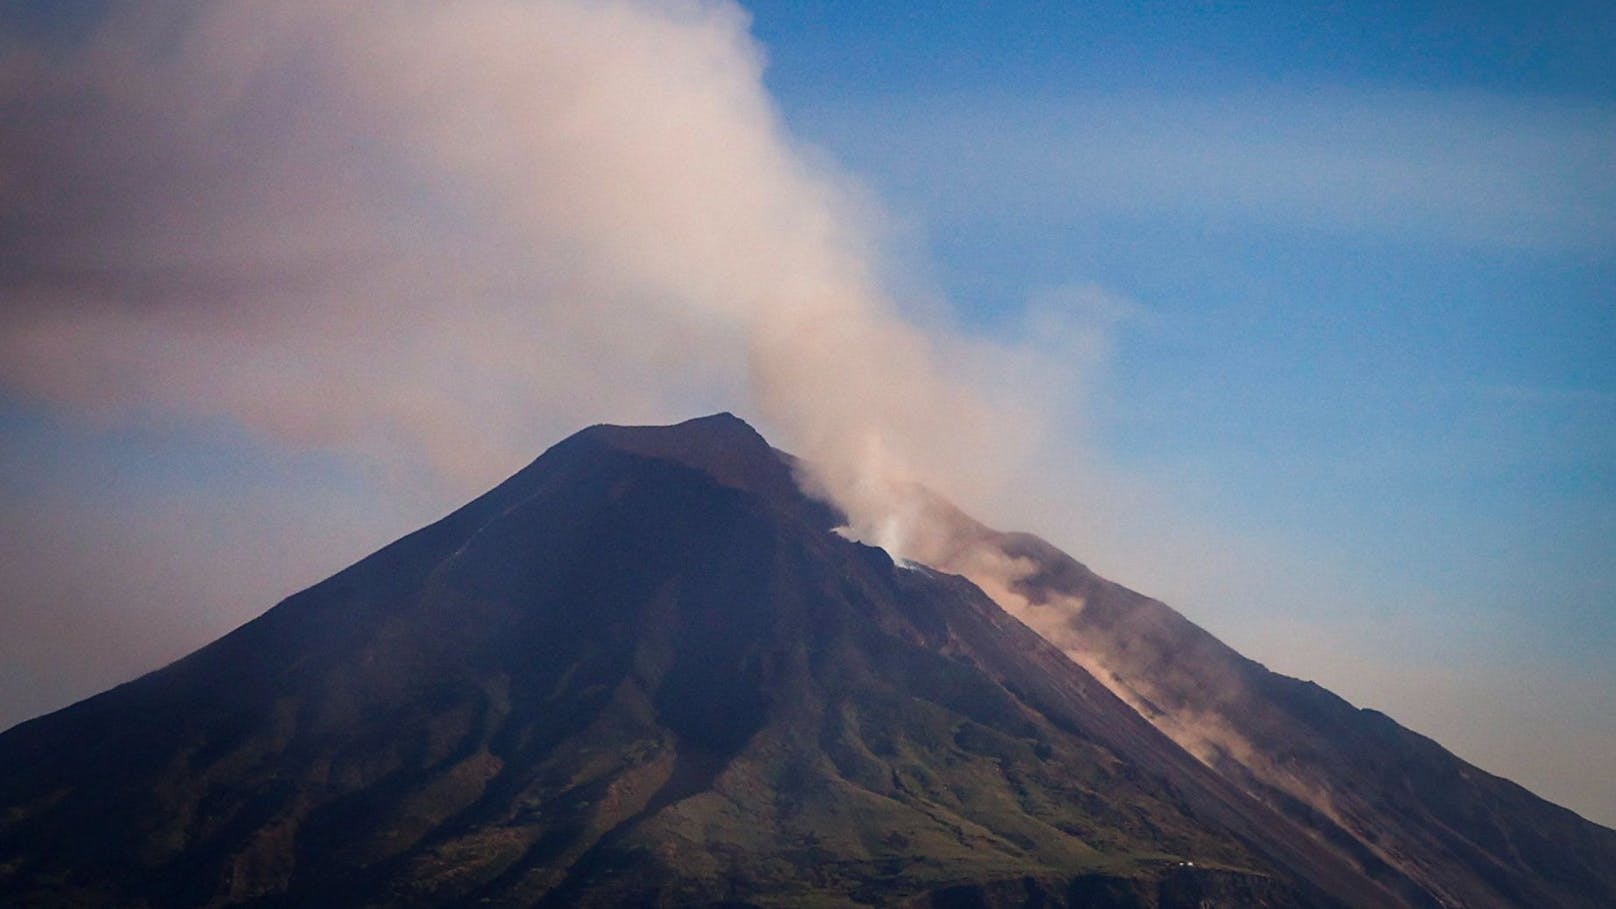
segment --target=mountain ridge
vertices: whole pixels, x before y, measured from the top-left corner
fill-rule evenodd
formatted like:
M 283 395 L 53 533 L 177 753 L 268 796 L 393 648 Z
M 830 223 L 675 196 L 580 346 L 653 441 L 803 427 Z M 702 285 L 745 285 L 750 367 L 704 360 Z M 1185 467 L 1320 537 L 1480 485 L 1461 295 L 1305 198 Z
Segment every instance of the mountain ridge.
M 792 463 L 740 419 L 718 414 L 668 428 L 590 427 L 563 441 L 488 493 L 286 601 L 219 641 L 140 679 L 0 735 L 0 894 L 39 905 L 273 905 L 796 904 L 1182 906 L 1440 905 L 1402 871 L 1376 877 L 1310 826 L 1191 754 L 1096 677 L 959 576 L 895 565 L 885 552 L 828 533 L 840 516 L 797 490 Z
M 1227 738 L 1175 734 L 1170 722 L 1157 724 L 1192 752 L 1199 737 L 1216 751 L 1200 757 L 1242 785 L 1263 790 L 1263 801 L 1331 837 L 1340 829 L 1358 843 L 1359 861 L 1397 866 L 1446 905 L 1567 905 L 1578 886 L 1612 893 L 1616 880 L 1605 857 L 1616 849 L 1616 833 L 1460 759 L 1429 738 L 1406 728 L 1380 711 L 1356 707 L 1319 685 L 1278 674 L 1234 651 L 1164 604 L 1101 578 L 1044 541 L 1031 546 L 1028 535 L 1011 535 L 1007 549 L 1018 556 L 1041 550 L 1040 572 L 1023 580 L 1021 590 L 1036 600 L 1057 593 L 1084 598 L 1085 609 L 1067 619 L 1073 633 L 1091 643 L 1074 658 L 1102 680 L 1123 672 L 1128 679 L 1112 687 L 1148 715 L 1152 707 L 1169 714 L 1185 707 L 1216 718 Z M 1422 853 L 1428 866 L 1411 870 L 1398 853 Z M 1200 671 L 1184 677 L 1163 668 L 1168 661 Z M 1584 833 L 1603 845 L 1568 850 Z M 1218 699 L 1195 698 L 1203 691 L 1222 691 Z M 1195 660 L 1174 659 L 1185 650 L 1196 651 Z M 1464 879 L 1474 874 L 1486 879 L 1485 887 Z M 1388 760 L 1385 752 L 1396 749 L 1399 760 Z

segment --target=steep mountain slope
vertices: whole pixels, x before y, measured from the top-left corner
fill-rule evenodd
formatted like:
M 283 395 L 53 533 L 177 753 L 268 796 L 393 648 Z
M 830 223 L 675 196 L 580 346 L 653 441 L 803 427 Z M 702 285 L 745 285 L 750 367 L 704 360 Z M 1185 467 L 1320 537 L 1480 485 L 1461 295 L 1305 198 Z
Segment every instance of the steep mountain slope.
M 1517 785 L 1476 768 L 1375 710 L 1360 710 L 1316 685 L 1279 675 L 1244 658 L 1162 604 L 1103 580 L 1035 538 L 1011 537 L 1009 551 L 1035 558 L 1043 569 L 1027 581 L 1027 592 L 1037 598 L 1055 592 L 1082 598 L 1086 606 L 1070 619 L 1073 631 L 1089 643 L 1083 664 L 1100 673 L 1161 727 L 1231 779 L 1336 842 L 1373 872 L 1380 861 L 1406 875 L 1443 906 L 1616 906 L 1616 833 L 1538 798 Z
M 1328 827 L 1269 785 L 1193 756 L 1112 691 L 1137 700 L 1138 690 L 1099 681 L 960 577 L 896 565 L 884 553 L 829 533 L 838 516 L 799 493 L 785 459 L 738 419 L 722 415 L 666 428 L 593 427 L 561 443 L 489 494 L 283 603 L 227 637 L 158 672 L 0 735 L 0 903 L 8 905 L 253 906 L 825 904 L 1191 906 L 1434 906 L 1419 878 L 1390 862 L 1368 874 L 1349 827 Z M 1346 745 L 1319 732 L 1318 752 L 1352 770 L 1376 761 L 1426 786 L 1395 736 Z M 1111 647 L 1172 647 L 1126 617 L 1152 614 L 1119 592 L 1115 606 L 1082 610 Z M 1046 571 L 1024 583 L 1099 603 L 1108 596 L 1073 561 L 1039 550 Z M 1570 822 L 1542 833 L 1578 860 L 1615 855 L 1600 827 Z M 1444 842 L 1446 815 L 1429 806 L 1388 826 Z M 1605 884 L 1597 872 L 1544 890 L 1547 905 L 1569 905 Z M 1448 794 L 1455 811 L 1509 812 L 1526 803 L 1467 801 L 1462 786 Z M 1520 886 L 1542 887 L 1554 868 L 1522 852 Z M 1194 700 L 1195 680 L 1151 691 Z M 1041 546 L 1029 537 L 1000 537 L 1006 545 Z M 1185 660 L 1160 648 L 1163 666 Z M 1333 723 L 1330 706 L 1307 708 Z
M 1616 834 L 1467 763 L 1377 711 L 1360 710 L 1319 686 L 1277 674 L 1235 652 L 1164 604 L 1106 580 L 1036 536 L 992 531 L 942 502 L 932 503 L 933 519 L 950 523 L 957 551 L 941 561 L 968 566 L 986 550 L 992 559 L 1018 566 L 1009 593 L 1023 618 L 1170 737 L 1239 787 L 1296 822 L 1411 905 L 1482 907 L 1616 905 Z

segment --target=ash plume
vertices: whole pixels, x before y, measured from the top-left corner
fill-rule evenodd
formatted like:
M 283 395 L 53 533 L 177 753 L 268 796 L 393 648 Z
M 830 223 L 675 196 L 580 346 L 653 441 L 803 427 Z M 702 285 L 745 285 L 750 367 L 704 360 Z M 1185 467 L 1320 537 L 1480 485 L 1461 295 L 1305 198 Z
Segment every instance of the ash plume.
M 86 36 L 62 47 L 11 43 L 0 60 L 0 108 L 14 125 L 0 140 L 0 181 L 9 195 L 0 242 L 0 381 L 13 390 L 97 419 L 225 419 L 277 443 L 343 452 L 436 474 L 460 492 L 489 484 L 566 428 L 597 420 L 656 421 L 739 404 L 817 469 L 807 482 L 845 508 L 858 534 L 908 556 L 927 549 L 904 490 L 918 481 L 973 505 L 987 501 L 1039 443 L 1046 415 L 1025 391 L 1027 374 L 1059 369 L 1047 350 L 973 342 L 906 320 L 882 285 L 878 219 L 851 184 L 809 160 L 783 128 L 762 84 L 763 56 L 733 4 L 478 0 L 449 7 L 424 3 L 147 4 L 116 8 Z

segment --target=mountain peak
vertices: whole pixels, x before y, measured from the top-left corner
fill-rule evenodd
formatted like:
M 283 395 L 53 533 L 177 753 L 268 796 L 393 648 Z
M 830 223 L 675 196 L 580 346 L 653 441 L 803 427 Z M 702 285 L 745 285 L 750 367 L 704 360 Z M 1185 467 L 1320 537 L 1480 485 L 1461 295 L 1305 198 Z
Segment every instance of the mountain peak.
M 750 424 L 726 411 L 670 425 L 634 426 L 598 424 L 580 432 L 574 438 L 625 453 L 672 462 L 703 472 L 724 485 L 761 494 L 778 503 L 801 498 L 790 464 Z
M 938 499 L 927 515 L 1033 569 L 1012 592 L 1061 619 L 1065 654 L 960 575 L 901 569 L 878 551 L 829 534 L 831 511 L 796 488 L 797 462 L 729 413 L 667 426 L 594 426 L 569 438 L 484 496 L 284 602 L 208 647 L 139 680 L 0 734 L 0 904 L 213 906 L 494 905 L 1003 905 L 1404 909 L 1616 906 L 1616 832 L 1594 826 L 1315 686 L 1267 673 L 1160 603 L 1106 581 L 1034 536 L 996 533 Z
M 683 451 L 698 447 L 711 446 L 769 449 L 767 441 L 748 423 L 727 410 L 669 425 L 636 425 L 596 424 L 578 434 L 596 437 L 612 446 L 649 454 L 661 449 Z
M 831 533 L 792 479 L 790 461 L 734 416 L 719 415 L 668 427 L 593 426 L 553 448 L 495 491 L 301 594 L 176 665 L 0 737 L 0 904 L 214 906 L 943 904 L 948 886 L 1048 880 L 1037 887 L 1149 887 L 1168 861 L 1214 863 L 1275 906 L 1332 905 L 1297 894 L 1374 891 L 1331 855 L 1246 817 L 1290 829 L 1201 766 L 1070 661 L 957 576 L 899 570 L 890 560 Z

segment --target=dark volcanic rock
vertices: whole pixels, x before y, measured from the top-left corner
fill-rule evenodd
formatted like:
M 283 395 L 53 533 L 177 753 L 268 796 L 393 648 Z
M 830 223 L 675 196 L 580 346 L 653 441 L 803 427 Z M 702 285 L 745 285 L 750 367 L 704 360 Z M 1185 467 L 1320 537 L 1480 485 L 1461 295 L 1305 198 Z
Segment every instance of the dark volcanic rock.
M 741 421 L 725 415 L 664 428 L 593 427 L 565 441 L 487 495 L 277 606 L 229 636 L 160 671 L 0 735 L 0 902 L 6 905 L 265 906 L 799 905 L 803 904 L 1255 906 L 1393 906 L 1407 876 L 1373 877 L 1309 818 L 1197 760 L 1091 676 L 959 577 L 897 566 L 882 552 L 833 535 L 834 513 L 797 492 L 788 462 Z M 1362 748 L 1397 767 L 1403 752 Z M 1598 853 L 1602 832 L 1576 831 Z
M 1041 880 L 1032 877 L 943 888 L 913 901 L 913 909 L 1128 909 L 1308 909 L 1316 903 L 1273 877 L 1228 870 L 1207 869 L 1179 863 L 1158 869 L 1139 869 L 1129 876 L 1090 874 L 1064 881 Z

